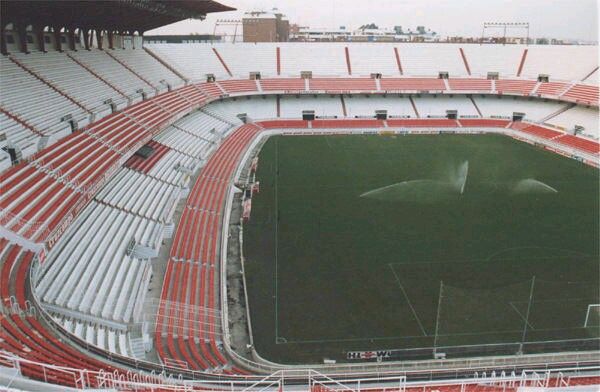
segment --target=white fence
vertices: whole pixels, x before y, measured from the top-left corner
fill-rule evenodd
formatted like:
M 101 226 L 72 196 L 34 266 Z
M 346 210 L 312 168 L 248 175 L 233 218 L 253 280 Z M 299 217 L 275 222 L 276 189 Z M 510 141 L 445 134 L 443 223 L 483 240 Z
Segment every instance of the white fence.
M 149 391 L 157 390 L 166 391 L 189 391 L 203 389 L 209 389 L 215 391 L 339 391 L 405 391 L 409 389 L 434 389 L 446 387 L 455 387 L 463 391 L 480 386 L 494 387 L 498 390 L 514 389 L 525 386 L 546 388 L 551 387 L 564 387 L 574 384 L 582 384 L 579 380 L 585 378 L 588 384 L 600 381 L 600 366 L 556 369 L 552 371 L 528 371 L 504 373 L 476 373 L 464 378 L 421 381 L 410 381 L 404 376 L 395 377 L 389 376 L 376 376 L 368 378 L 355 378 L 333 379 L 313 370 L 291 376 L 285 371 L 280 371 L 258 380 L 213 380 L 191 381 L 162 374 L 129 372 L 120 374 L 108 372 L 67 368 L 28 360 L 0 351 L 0 367 L 15 369 L 10 378 L 0 378 L 0 385 L 10 386 L 24 384 L 28 381 L 21 373 L 21 369 L 36 369 L 43 375 L 42 380 L 49 383 L 58 373 L 74 388 L 82 390 L 93 388 L 99 388 L 136 391 L 140 390 Z

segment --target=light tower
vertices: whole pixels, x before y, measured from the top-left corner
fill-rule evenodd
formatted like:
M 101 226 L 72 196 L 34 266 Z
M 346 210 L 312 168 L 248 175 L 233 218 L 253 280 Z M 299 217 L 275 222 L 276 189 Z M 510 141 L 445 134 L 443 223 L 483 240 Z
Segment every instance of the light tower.
M 503 29 L 503 45 L 507 44 L 506 43 L 507 30 L 511 29 L 526 30 L 525 44 L 528 45 L 529 41 L 529 22 L 484 22 L 483 25 L 482 35 L 481 39 L 480 44 L 483 44 L 485 37 L 486 30 L 493 29 Z

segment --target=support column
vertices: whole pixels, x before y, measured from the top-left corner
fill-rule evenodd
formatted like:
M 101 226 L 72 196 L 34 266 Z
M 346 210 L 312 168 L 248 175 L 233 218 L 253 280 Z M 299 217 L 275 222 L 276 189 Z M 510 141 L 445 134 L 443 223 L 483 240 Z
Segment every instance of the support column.
M 103 34 L 102 30 L 96 29 L 95 31 L 96 35 L 97 46 L 101 51 L 103 48 Z
M 85 50 L 90 50 L 89 40 L 90 38 L 89 30 L 84 28 L 82 31 L 84 44 Z
M 4 55 L 7 54 L 7 50 L 5 33 L 5 29 L 7 25 L 7 23 L 6 22 L 2 22 L 1 24 L 0 22 L 0 53 Z
M 74 51 L 76 47 L 75 46 L 75 28 L 68 28 L 67 31 L 67 43 L 70 50 Z
M 16 31 L 18 36 L 19 44 L 19 50 L 24 53 L 28 53 L 27 41 L 27 37 L 26 26 L 24 22 L 20 22 L 16 23 Z
M 89 41 L 88 44 L 88 48 L 92 48 L 93 47 L 94 31 L 92 28 L 88 33 L 89 37 L 88 36 Z
M 62 52 L 61 35 L 60 31 L 60 27 L 53 27 L 53 32 L 54 38 L 55 44 L 54 42 L 55 49 L 56 51 L 61 52 Z
M 108 38 L 109 49 L 114 49 L 114 32 L 109 30 L 107 34 Z
M 46 52 L 44 34 L 44 26 L 42 25 L 34 25 L 33 28 L 38 42 L 37 47 L 38 50 L 42 52 Z

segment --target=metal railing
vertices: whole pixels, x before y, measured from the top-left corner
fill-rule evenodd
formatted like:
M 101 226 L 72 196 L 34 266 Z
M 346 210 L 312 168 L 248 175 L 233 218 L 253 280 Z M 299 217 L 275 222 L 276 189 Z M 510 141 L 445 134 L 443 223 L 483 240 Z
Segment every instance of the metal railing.
M 367 378 L 361 377 L 349 377 L 335 379 L 314 370 L 310 370 L 294 375 L 296 381 L 292 381 L 287 371 L 279 371 L 256 380 L 210 380 L 192 381 L 178 377 L 168 376 L 163 373 L 116 372 L 97 371 L 65 367 L 29 360 L 0 350 L 0 366 L 17 370 L 9 383 L 16 383 L 19 379 L 28 380 L 27 374 L 37 372 L 37 378 L 47 383 L 57 383 L 57 374 L 63 378 L 60 382 L 81 390 L 89 388 L 121 389 L 132 390 L 191 391 L 200 389 L 218 391 L 256 391 L 315 390 L 314 387 L 320 386 L 329 391 L 368 391 L 372 390 L 403 391 L 409 388 L 430 387 L 445 387 L 460 386 L 462 391 L 471 386 L 490 386 L 514 388 L 521 386 L 545 387 L 560 386 L 564 387 L 572 384 L 582 384 L 578 379 L 587 379 L 589 384 L 600 383 L 600 366 L 578 367 L 563 367 L 551 371 L 541 370 L 525 370 L 518 372 L 487 372 L 473 373 L 468 376 L 441 380 L 424 380 L 409 381 L 405 376 L 391 376 L 379 375 Z

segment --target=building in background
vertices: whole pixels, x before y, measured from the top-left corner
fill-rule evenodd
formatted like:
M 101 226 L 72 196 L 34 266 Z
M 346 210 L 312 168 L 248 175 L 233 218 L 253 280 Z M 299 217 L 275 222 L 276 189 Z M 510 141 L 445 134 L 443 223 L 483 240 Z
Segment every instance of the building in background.
M 187 35 L 147 35 L 143 36 L 143 42 L 148 44 L 163 43 L 206 43 L 221 42 L 223 41 L 223 37 L 219 35 L 205 34 L 191 34 Z
M 253 11 L 245 13 L 242 19 L 243 33 L 243 42 L 287 42 L 289 39 L 290 24 L 287 18 L 275 8 L 270 11 Z
M 436 32 L 419 25 L 415 31 L 410 30 L 404 31 L 401 26 L 396 26 L 392 29 L 385 28 L 381 28 L 371 22 L 370 24 L 363 25 L 354 30 L 348 29 L 344 25 L 337 28 L 316 28 L 295 26 L 291 29 L 290 40 L 294 41 L 319 42 L 321 41 L 364 42 L 440 42 L 440 37 Z

